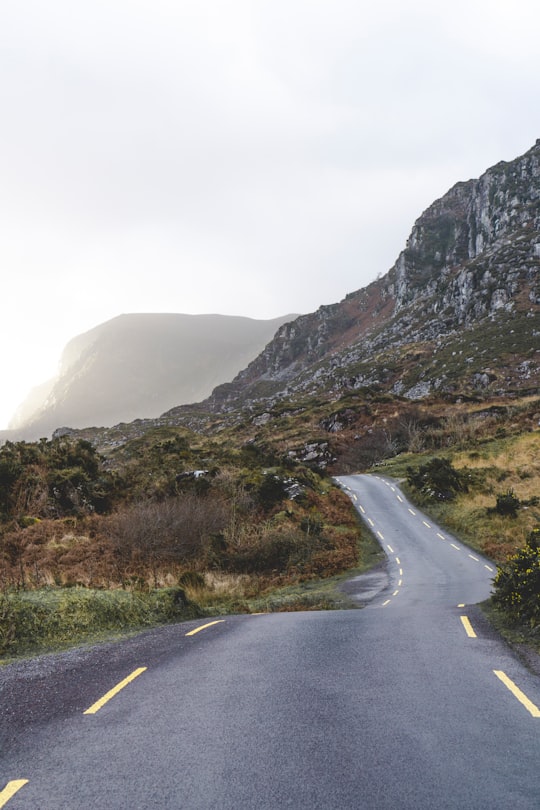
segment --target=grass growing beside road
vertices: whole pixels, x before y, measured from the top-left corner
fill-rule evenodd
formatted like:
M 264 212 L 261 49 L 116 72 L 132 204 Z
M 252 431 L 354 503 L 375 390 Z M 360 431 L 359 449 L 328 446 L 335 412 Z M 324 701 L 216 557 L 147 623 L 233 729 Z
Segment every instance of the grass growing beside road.
M 512 577 L 512 585 L 504 603 L 501 597 L 506 575 L 497 577 L 494 584 L 494 597 L 483 604 L 482 609 L 497 630 L 520 651 L 526 647 L 540 653 L 540 625 L 538 621 L 538 563 L 535 559 L 522 570 L 519 561 L 524 556 L 528 539 L 540 528 L 540 433 L 536 431 L 509 437 L 500 437 L 461 449 L 436 454 L 450 462 L 466 484 L 465 491 L 457 491 L 450 500 L 439 500 L 403 482 L 403 487 L 409 497 L 438 522 L 471 546 L 493 560 Z M 408 467 L 417 470 L 431 457 L 425 454 L 404 454 L 384 465 L 384 473 L 402 480 L 406 479 Z M 533 605 L 528 614 L 520 613 L 521 605 L 527 603 Z
M 459 450 L 438 451 L 436 455 L 449 460 L 468 482 L 467 491 L 457 492 L 452 500 L 438 500 L 420 493 L 405 483 L 408 466 L 416 469 L 433 457 L 425 453 L 420 454 L 404 453 L 380 466 L 381 473 L 400 479 L 408 496 L 437 521 L 464 540 L 467 544 L 499 563 L 506 561 L 507 557 L 522 548 L 531 531 L 540 524 L 540 431 L 507 438 L 494 439 Z M 497 496 L 512 492 L 520 503 L 515 515 L 499 514 L 496 510 Z
M 119 590 L 96 590 L 84 588 L 57 588 L 22 592 L 5 593 L 0 596 L 0 655 L 9 656 L 68 647 L 78 643 L 100 639 L 112 633 L 127 632 L 160 624 L 192 618 L 203 615 L 199 607 L 185 598 L 183 590 L 179 588 L 162 589 L 145 593 L 138 593 Z

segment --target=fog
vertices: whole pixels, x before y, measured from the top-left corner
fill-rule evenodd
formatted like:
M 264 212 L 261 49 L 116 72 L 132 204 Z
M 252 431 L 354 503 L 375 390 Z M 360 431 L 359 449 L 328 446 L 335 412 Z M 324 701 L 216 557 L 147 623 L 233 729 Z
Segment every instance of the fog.
M 527 150 L 540 135 L 537 89 L 540 59 L 537 38 L 540 13 L 534 1 L 458 0 L 450 5 L 425 0 L 337 1 L 155 0 L 92 2 L 20 0 L 0 7 L 0 174 L 3 370 L 0 427 L 4 427 L 29 388 L 54 375 L 62 348 L 72 337 L 124 312 L 222 313 L 269 319 L 288 312 L 308 312 L 338 300 L 391 268 L 420 212 L 456 182 L 478 176 L 498 160 L 510 160 Z

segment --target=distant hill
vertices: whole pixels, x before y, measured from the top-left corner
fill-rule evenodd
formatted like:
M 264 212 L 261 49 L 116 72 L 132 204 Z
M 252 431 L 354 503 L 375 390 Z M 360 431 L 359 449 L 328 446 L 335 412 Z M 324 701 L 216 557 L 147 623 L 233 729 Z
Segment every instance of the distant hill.
M 5 437 L 31 440 L 49 435 L 59 427 L 109 426 L 139 418 L 154 417 L 175 406 L 202 401 L 217 386 L 230 380 L 263 350 L 280 326 L 298 316 L 290 315 L 268 320 L 219 315 L 155 314 L 123 314 L 72 339 L 63 352 L 58 378 L 32 390 L 12 419 Z

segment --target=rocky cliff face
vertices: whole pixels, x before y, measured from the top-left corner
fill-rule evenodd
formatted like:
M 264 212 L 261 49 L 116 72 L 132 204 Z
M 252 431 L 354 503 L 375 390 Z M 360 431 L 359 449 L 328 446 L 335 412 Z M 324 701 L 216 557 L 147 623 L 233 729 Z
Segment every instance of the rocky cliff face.
M 394 296 L 396 312 L 419 298 L 433 299 L 434 311 L 447 311 L 459 324 L 470 322 L 505 307 L 515 296 L 522 283 L 529 286 L 532 300 L 537 298 L 540 249 L 540 139 L 533 148 L 522 157 L 510 163 L 501 163 L 490 169 L 480 179 L 457 184 L 442 198 L 431 205 L 415 224 L 406 247 L 389 274 L 388 293 Z
M 513 161 L 498 163 L 478 179 L 459 183 L 424 212 L 416 222 L 403 252 L 386 276 L 335 304 L 281 326 L 272 342 L 232 383 L 216 388 L 207 404 L 213 411 L 227 411 L 247 403 L 255 406 L 262 401 L 293 393 L 338 390 L 373 385 L 414 398 L 433 392 L 457 392 L 489 387 L 502 393 L 539 384 L 540 353 L 540 139 L 526 154 Z

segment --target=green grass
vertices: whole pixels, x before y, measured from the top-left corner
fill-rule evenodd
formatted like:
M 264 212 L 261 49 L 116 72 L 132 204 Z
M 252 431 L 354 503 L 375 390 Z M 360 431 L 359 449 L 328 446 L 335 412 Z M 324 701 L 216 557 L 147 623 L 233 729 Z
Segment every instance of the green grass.
M 0 594 L 0 654 L 9 657 L 46 650 L 58 650 L 84 642 L 98 640 L 119 632 L 127 632 L 152 626 L 196 617 L 203 614 L 196 604 L 186 601 L 181 588 L 170 588 L 140 593 L 117 590 L 96 590 L 84 588 L 55 589 Z

